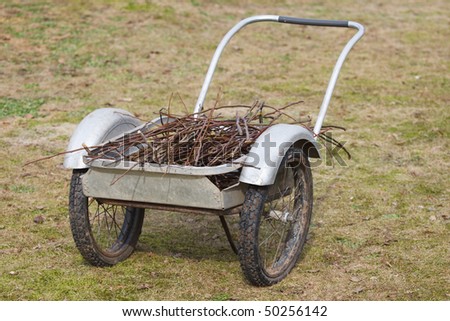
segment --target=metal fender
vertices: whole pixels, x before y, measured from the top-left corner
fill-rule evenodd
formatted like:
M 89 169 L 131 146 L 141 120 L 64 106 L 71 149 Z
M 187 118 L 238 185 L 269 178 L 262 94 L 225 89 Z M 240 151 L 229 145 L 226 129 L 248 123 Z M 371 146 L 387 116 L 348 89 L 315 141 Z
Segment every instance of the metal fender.
M 142 122 L 136 118 L 129 112 L 121 109 L 113 108 L 101 108 L 92 112 L 83 119 L 79 124 L 72 135 L 67 148 L 67 151 L 75 150 L 81 148 L 83 144 L 90 146 L 96 146 L 114 137 L 122 134 L 133 129 L 142 124 Z M 84 150 L 77 151 L 65 154 L 64 163 L 64 167 L 68 169 L 79 169 L 88 167 L 83 161 L 83 156 L 88 153 Z
M 259 136 L 248 153 L 240 175 L 240 182 L 259 186 L 270 185 L 274 183 L 278 169 L 283 158 L 288 149 L 293 145 L 302 148 L 306 155 L 311 158 L 320 158 L 319 146 L 310 130 L 298 125 L 282 124 L 277 124 L 270 127 Z

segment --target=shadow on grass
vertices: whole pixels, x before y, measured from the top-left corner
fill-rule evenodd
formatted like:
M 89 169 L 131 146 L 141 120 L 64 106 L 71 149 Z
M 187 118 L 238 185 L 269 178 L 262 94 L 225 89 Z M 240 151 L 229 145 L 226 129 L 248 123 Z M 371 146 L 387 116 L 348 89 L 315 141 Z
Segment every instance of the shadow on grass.
M 185 258 L 193 260 L 213 260 L 223 262 L 235 262 L 239 261 L 238 256 L 233 252 L 220 223 L 219 217 L 211 215 L 202 215 L 171 213 L 159 211 L 147 211 L 141 236 L 137 248 L 137 252 L 142 252 L 153 253 L 162 256 L 181 258 Z M 227 219 L 234 242 L 237 246 L 239 231 L 239 215 L 228 216 Z M 314 229 L 317 228 L 313 226 L 309 233 L 308 240 L 300 256 L 299 263 L 315 248 L 311 245 L 314 241 Z
M 153 211 L 147 210 L 141 235 L 137 250 L 150 253 L 154 253 L 158 255 L 180 258 L 186 258 L 194 260 L 202 260 L 206 259 L 228 262 L 238 261 L 238 257 L 233 252 L 228 242 L 218 216 L 210 215 L 206 215 L 184 214 L 160 211 Z M 239 220 L 239 216 L 232 216 L 228 221 L 233 238 L 237 240 L 238 230 L 237 225 Z

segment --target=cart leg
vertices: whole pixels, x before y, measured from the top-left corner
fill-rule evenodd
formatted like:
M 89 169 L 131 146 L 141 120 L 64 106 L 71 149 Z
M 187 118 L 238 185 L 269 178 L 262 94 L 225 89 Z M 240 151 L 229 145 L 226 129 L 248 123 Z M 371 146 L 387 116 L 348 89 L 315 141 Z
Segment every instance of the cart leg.
M 238 250 L 236 245 L 234 241 L 230 232 L 229 227 L 224 216 L 222 215 L 219 216 L 223 228 L 225 232 L 227 239 L 233 251 L 236 255 L 238 254 Z

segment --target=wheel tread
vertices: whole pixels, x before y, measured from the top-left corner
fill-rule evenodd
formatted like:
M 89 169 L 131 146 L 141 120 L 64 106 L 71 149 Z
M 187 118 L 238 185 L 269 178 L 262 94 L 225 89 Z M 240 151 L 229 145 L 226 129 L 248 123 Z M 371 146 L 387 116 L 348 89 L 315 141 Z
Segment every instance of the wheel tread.
M 241 268 L 246 279 L 252 284 L 258 286 L 269 286 L 278 283 L 288 275 L 297 262 L 303 247 L 304 246 L 300 246 L 297 252 L 292 257 L 292 261 L 280 275 L 274 276 L 270 276 L 265 273 L 264 269 L 261 265 L 258 244 L 258 236 L 261 214 L 263 211 L 264 203 L 268 192 L 269 186 L 249 186 L 245 198 L 241 211 L 240 232 L 240 243 L 239 256 Z M 309 208 L 307 225 L 305 233 L 307 233 L 309 224 L 311 219 L 312 209 L 312 178 L 308 160 L 300 149 L 292 148 L 286 153 L 285 160 L 289 155 L 300 153 L 302 170 L 305 176 L 306 186 L 310 198 L 306 201 Z
M 125 250 L 115 257 L 107 257 L 101 253 L 94 238 L 91 234 L 89 219 L 87 215 L 87 202 L 82 190 L 82 184 L 81 179 L 86 170 L 74 170 L 70 184 L 69 207 L 69 215 L 71 230 L 76 246 L 83 257 L 91 264 L 95 266 L 102 267 L 111 266 L 125 259 L 131 255 L 134 249 L 140 235 L 143 221 L 144 213 L 143 209 L 136 209 L 133 225 L 131 233 L 133 233 L 130 238 Z

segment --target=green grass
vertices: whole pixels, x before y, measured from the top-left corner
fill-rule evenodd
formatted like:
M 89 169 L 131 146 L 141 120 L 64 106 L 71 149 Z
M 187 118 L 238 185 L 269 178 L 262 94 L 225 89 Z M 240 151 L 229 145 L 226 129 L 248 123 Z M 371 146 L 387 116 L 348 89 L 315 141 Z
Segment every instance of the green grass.
M 11 191 L 15 193 L 29 193 L 34 192 L 34 187 L 30 186 L 22 185 L 11 185 L 10 188 Z
M 44 98 L 33 99 L 27 98 L 21 99 L 17 99 L 5 97 L 0 97 L 0 118 L 11 116 L 23 116 L 27 114 L 30 114 L 34 116 L 37 116 L 39 109 L 45 102 Z
M 114 1 L 17 1 L 0 2 L 0 213 L 0 300 L 421 300 L 448 300 L 450 293 L 448 282 L 449 205 L 448 156 L 450 127 L 448 105 L 450 94 L 448 29 L 450 5 L 446 2 L 408 1 L 383 1 L 376 5 L 353 1 L 291 2 L 218 0 L 214 1 Z M 81 259 L 71 236 L 67 210 L 70 171 L 62 170 L 62 156 L 24 167 L 25 162 L 63 151 L 74 128 L 87 114 L 97 108 L 113 106 L 131 111 L 143 119 L 153 119 L 160 108 L 166 107 L 172 93 L 179 93 L 184 103 L 175 98 L 171 107 L 177 114 L 184 111 L 183 103 L 192 109 L 217 43 L 228 29 L 242 17 L 262 13 L 270 13 L 328 19 L 352 19 L 366 25 L 366 34 L 349 55 L 341 73 L 325 123 L 346 126 L 347 131 L 334 131 L 333 137 L 345 143 L 352 155 L 351 161 L 340 152 L 346 166 L 330 161 L 330 154 L 313 168 L 315 204 L 310 238 L 297 266 L 283 282 L 268 288 L 253 288 L 243 278 L 238 259 L 229 248 L 217 217 L 148 211 L 137 251 L 126 261 L 110 268 L 94 268 Z M 292 26 L 267 23 L 248 26 L 232 39 L 219 64 L 206 103 L 211 106 L 220 90 L 223 104 L 251 103 L 258 98 L 275 107 L 298 100 L 306 101 L 293 110 L 295 115 L 310 115 L 315 118 L 339 51 L 354 30 Z M 37 215 L 44 217 L 41 225 L 33 222 Z

